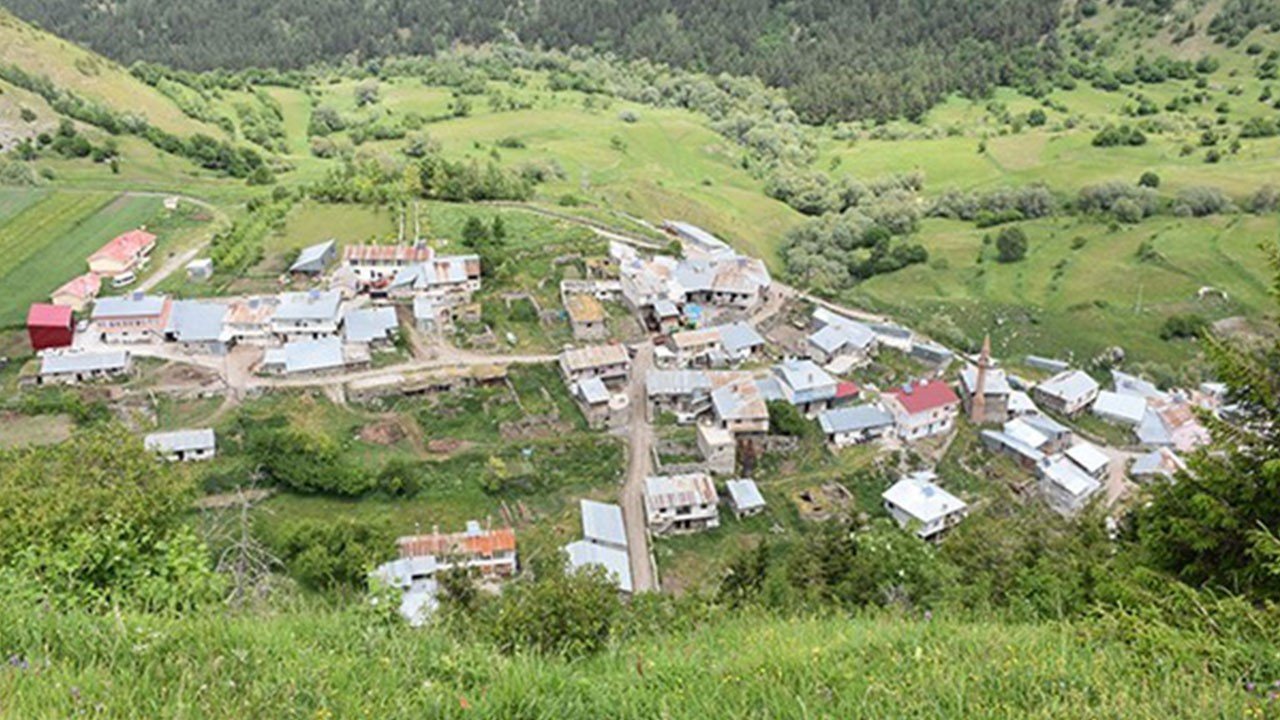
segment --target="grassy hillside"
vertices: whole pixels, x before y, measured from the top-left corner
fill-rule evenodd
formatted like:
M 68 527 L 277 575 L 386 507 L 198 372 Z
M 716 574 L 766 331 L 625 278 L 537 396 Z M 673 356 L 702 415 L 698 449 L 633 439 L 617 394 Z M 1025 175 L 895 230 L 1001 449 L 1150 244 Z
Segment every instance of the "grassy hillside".
M 1145 635 L 1103 631 L 1091 623 L 1008 624 L 872 618 L 786 621 L 751 614 L 708 621 L 687 629 L 683 620 L 668 634 L 617 643 L 598 658 L 570 662 L 526 656 L 505 657 L 482 645 L 461 643 L 432 628 L 418 631 L 378 625 L 365 613 L 289 612 L 269 617 L 101 618 L 24 613 L 7 604 L 0 611 L 0 640 L 12 665 L 0 673 L 4 714 L 27 718 L 67 716 L 90 711 L 109 716 L 327 718 L 369 717 L 600 718 L 942 718 L 1162 718 L 1269 717 L 1266 700 L 1242 689 L 1235 659 L 1221 656 L 1207 663 L 1216 645 L 1171 630 Z
M 29 71 L 46 75 L 58 85 L 120 111 L 142 114 L 156 126 L 179 135 L 202 133 L 217 136 L 224 135 L 217 127 L 190 118 L 181 112 L 170 99 L 135 78 L 117 64 L 64 40 L 37 29 L 17 19 L 6 10 L 0 9 L 0 63 L 16 65 Z

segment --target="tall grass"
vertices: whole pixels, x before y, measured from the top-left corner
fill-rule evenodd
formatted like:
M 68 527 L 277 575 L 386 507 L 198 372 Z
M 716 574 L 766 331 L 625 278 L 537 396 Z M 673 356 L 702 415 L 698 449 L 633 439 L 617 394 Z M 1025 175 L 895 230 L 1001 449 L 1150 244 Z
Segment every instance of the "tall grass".
M 504 657 L 483 645 L 460 642 L 435 629 L 414 630 L 373 620 L 370 612 L 311 610 L 256 617 L 194 616 L 180 619 L 134 616 L 53 615 L 6 605 L 0 608 L 0 650 L 10 663 L 0 671 L 0 716 L 19 718 L 65 717 L 77 714 L 111 717 L 417 718 L 452 717 L 535 718 L 1065 718 L 1266 717 L 1277 709 L 1243 687 L 1230 670 L 1209 671 L 1199 639 L 1162 629 L 1136 644 L 1099 632 L 1097 623 L 1057 623 L 1030 625 L 872 617 L 788 620 L 752 615 L 725 616 L 687 632 L 620 642 L 600 656 L 573 662 L 529 656 Z

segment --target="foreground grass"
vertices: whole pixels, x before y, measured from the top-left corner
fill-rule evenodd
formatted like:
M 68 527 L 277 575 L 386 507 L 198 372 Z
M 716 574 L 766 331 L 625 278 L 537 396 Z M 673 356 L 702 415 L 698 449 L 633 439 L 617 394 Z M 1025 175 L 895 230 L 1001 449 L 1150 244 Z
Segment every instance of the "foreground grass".
M 0 716 L 29 718 L 60 717 L 84 713 L 114 717 L 203 717 L 340 718 L 461 717 L 541 718 L 886 717 L 1083 718 L 1266 717 L 1265 702 L 1240 690 L 1238 679 L 1196 657 L 1197 639 L 1172 632 L 1130 643 L 1104 636 L 1091 624 L 1011 625 L 874 618 L 789 621 L 748 616 L 714 620 L 686 632 L 616 644 L 600 656 L 576 662 L 497 654 L 485 645 L 461 643 L 436 630 L 382 625 L 363 613 L 302 612 L 266 617 L 193 616 L 188 618 L 56 616 L 6 605 L 0 609 L 0 651 L 13 658 L 0 672 Z

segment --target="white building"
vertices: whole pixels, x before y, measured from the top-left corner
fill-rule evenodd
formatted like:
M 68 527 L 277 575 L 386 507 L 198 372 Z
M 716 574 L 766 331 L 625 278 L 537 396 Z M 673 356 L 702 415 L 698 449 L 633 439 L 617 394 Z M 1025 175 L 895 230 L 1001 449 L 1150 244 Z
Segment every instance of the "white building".
M 1089 408 L 1099 395 L 1100 385 L 1085 372 L 1078 370 L 1067 370 L 1037 385 L 1033 391 L 1040 403 L 1052 410 L 1068 416 L 1073 416 Z
M 565 545 L 571 568 L 576 569 L 588 566 L 601 566 L 620 591 L 630 593 L 634 590 L 628 552 L 628 542 L 622 512 L 619 506 L 584 499 L 579 502 L 584 539 Z
M 283 293 L 271 319 L 271 328 L 273 333 L 285 340 L 317 340 L 321 338 L 338 336 L 342 322 L 342 294 L 336 290 L 314 290 L 305 292 Z
M 1148 408 L 1146 400 L 1140 396 L 1123 394 L 1104 390 L 1099 392 L 1097 397 L 1092 407 L 1093 414 L 1110 422 L 1136 426 L 1142 422 Z
M 127 375 L 132 369 L 132 356 L 127 350 L 87 351 L 66 350 L 60 351 L 47 350 L 42 353 L 40 368 L 37 380 L 38 384 L 75 384 L 103 380 Z
M 345 343 L 364 344 L 374 346 L 385 346 L 390 344 L 398 326 L 398 322 L 395 307 L 380 307 L 349 310 L 345 313 L 343 324 L 344 328 L 343 332 Z
M 882 395 L 882 403 L 894 418 L 897 438 L 908 441 L 914 441 L 949 432 L 954 426 L 960 407 L 960 399 L 947 383 L 938 379 L 912 383 L 886 391 Z
M 937 474 L 927 471 L 914 473 L 900 480 L 882 494 L 885 508 L 901 527 L 914 530 L 918 537 L 927 540 L 936 539 L 967 516 L 968 505 L 936 484 Z
M 869 326 L 838 314 L 824 307 L 818 307 L 812 317 L 817 330 L 808 337 L 807 342 L 811 356 L 818 362 L 825 365 L 843 357 L 850 357 L 858 364 L 868 360 L 873 354 L 878 342 L 876 334 Z
M 718 496 L 710 476 L 704 473 L 690 473 L 681 475 L 648 477 L 645 481 L 644 500 L 648 526 L 657 534 L 694 532 L 719 527 Z
M 895 422 L 892 414 L 877 406 L 868 404 L 826 411 L 819 415 L 819 422 L 828 443 L 837 448 L 864 443 L 879 439 L 893 437 Z
M 617 344 L 565 349 L 560 355 L 559 362 L 562 373 L 569 382 L 574 383 L 593 378 L 598 378 L 606 383 L 626 381 L 630 370 L 631 363 L 629 353 L 624 346 Z
M 158 454 L 170 462 L 211 460 L 216 454 L 216 440 L 214 431 L 209 428 L 153 433 L 145 436 L 144 445 L 147 449 Z
M 1102 484 L 1079 467 L 1063 454 L 1044 460 L 1039 467 L 1041 489 L 1050 507 L 1062 515 L 1069 516 L 1079 512 L 1102 488 Z
M 727 481 L 726 486 L 735 515 L 740 519 L 762 513 L 766 507 L 766 503 L 753 479 L 737 479 Z
M 1110 466 L 1110 457 L 1091 443 L 1080 441 L 1068 448 L 1064 453 L 1066 457 L 1082 470 L 1095 479 L 1102 480 L 1106 475 Z

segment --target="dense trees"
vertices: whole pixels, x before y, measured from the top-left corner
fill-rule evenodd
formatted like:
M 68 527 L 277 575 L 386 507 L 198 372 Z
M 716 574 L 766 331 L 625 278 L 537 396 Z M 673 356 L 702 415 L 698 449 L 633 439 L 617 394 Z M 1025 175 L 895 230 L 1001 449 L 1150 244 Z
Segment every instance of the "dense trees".
M 694 69 L 755 75 L 771 85 L 788 88 L 795 105 L 806 119 L 820 121 L 857 116 L 917 116 L 950 91 L 980 94 L 1000 83 L 1036 87 L 1059 68 L 1053 43 L 1036 44 L 1058 24 L 1058 2 L 1049 0 L 1009 0 L 882 3 L 869 1 L 807 0 L 781 4 L 758 0 L 647 0 L 635 3 L 600 3 L 595 0 L 555 0 L 519 5 L 493 0 L 425 0 L 414 2 L 332 0 L 283 2 L 187 0 L 177 3 L 131 0 L 100 8 L 75 0 L 11 0 L 7 5 L 18 14 L 125 63 L 144 59 L 195 70 L 254 66 L 292 68 L 317 62 L 439 52 L 457 41 L 477 43 L 517 36 L 522 42 L 563 49 L 584 46 Z

